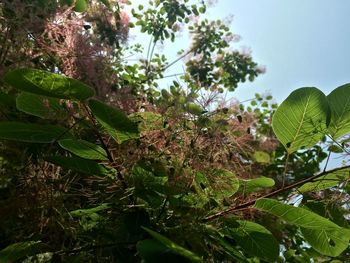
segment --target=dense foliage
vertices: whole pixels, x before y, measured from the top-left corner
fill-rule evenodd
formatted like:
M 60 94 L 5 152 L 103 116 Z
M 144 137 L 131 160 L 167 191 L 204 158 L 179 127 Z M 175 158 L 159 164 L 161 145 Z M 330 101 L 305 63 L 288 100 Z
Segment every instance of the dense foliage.
M 107 1 L 66 0 L 56 1 L 3 0 L 0 4 L 0 140 L 0 262 L 311 262 L 346 262 L 350 256 L 349 241 L 349 166 L 326 169 L 332 153 L 345 158 L 348 154 L 348 135 L 350 131 L 350 83 L 337 88 L 326 97 L 318 88 L 297 88 L 278 108 L 270 95 L 255 94 L 248 104 L 224 101 L 224 93 L 236 90 L 240 82 L 251 81 L 264 71 L 248 54 L 234 49 L 231 42 L 237 39 L 222 20 L 205 20 L 206 4 L 188 1 L 158 0 L 131 10 L 133 18 L 129 17 L 125 1 Z M 178 59 L 170 63 L 166 56 L 156 52 L 156 44 L 173 44 L 181 27 L 189 32 L 192 39 L 189 49 L 180 51 Z M 133 63 L 126 58 L 143 53 L 142 44 L 128 44 L 128 32 L 132 26 L 151 37 L 146 56 Z M 166 76 L 170 67 L 180 61 L 184 61 L 184 74 Z M 166 88 L 163 79 L 171 80 Z

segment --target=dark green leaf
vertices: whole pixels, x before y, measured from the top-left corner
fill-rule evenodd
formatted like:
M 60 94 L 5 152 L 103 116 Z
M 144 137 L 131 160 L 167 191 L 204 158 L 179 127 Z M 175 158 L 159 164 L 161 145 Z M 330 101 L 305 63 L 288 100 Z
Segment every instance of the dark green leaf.
M 21 94 L 17 96 L 16 105 L 17 109 L 28 114 L 39 117 L 44 119 L 48 119 L 56 116 L 57 117 L 64 116 L 65 114 L 63 107 L 59 103 L 58 99 L 54 98 L 46 97 L 26 92 L 22 92 Z
M 151 236 L 173 252 L 187 258 L 193 262 L 203 262 L 201 258 L 196 255 L 192 252 L 176 244 L 166 237 L 145 227 L 143 227 L 144 230 L 148 232 Z
M 52 125 L 44 124 L 36 124 L 16 122 L 0 122 L 0 139 L 11 140 L 34 143 L 52 143 L 58 139 L 65 138 L 70 138 L 71 134 L 67 132 L 67 129 L 60 127 Z
M 106 131 L 110 135 L 119 143 L 123 142 L 130 139 L 135 139 L 139 137 L 139 134 L 137 124 L 133 122 L 121 111 L 117 109 L 99 101 L 95 100 L 90 100 L 89 105 L 93 114 L 97 120 Z
M 84 140 L 64 139 L 64 140 L 57 141 L 61 147 L 66 150 L 69 151 L 78 156 L 86 159 L 99 160 L 108 160 L 106 152 L 103 148 L 97 145 Z
M 239 228 L 234 228 L 226 227 L 223 233 L 236 240 L 237 244 L 243 248 L 245 252 L 252 256 L 255 256 L 266 260 L 269 262 L 274 262 L 278 258 L 279 254 L 279 244 L 271 233 L 264 227 L 254 222 L 237 220 L 236 222 L 239 224 Z
M 6 74 L 4 78 L 5 82 L 20 90 L 21 90 L 40 95 L 65 99 L 70 99 L 85 100 L 95 95 L 95 93 L 93 89 L 77 80 L 72 79 L 58 74 L 51 73 L 46 71 L 34 69 L 17 69 L 11 71 Z
M 21 242 L 12 244 L 0 251 L 0 263 L 5 263 L 14 262 L 18 260 L 27 256 L 30 256 L 38 253 L 41 245 L 41 241 L 28 241 L 26 242 Z
M 62 167 L 68 169 L 86 174 L 100 176 L 106 176 L 110 173 L 109 172 L 104 166 L 94 161 L 72 156 L 73 157 L 61 156 L 52 156 L 46 158 L 47 161 Z

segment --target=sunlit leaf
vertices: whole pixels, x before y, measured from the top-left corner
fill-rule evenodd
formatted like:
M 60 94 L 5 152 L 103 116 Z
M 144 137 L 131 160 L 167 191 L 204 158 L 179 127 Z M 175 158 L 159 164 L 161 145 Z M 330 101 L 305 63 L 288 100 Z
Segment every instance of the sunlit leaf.
M 71 134 L 65 128 L 47 124 L 37 124 L 17 122 L 0 122 L 0 139 L 12 140 L 24 142 L 37 143 L 51 143 L 59 139 L 64 138 L 70 138 Z
M 239 191 L 245 193 L 249 193 L 264 189 L 265 188 L 273 187 L 275 185 L 275 181 L 271 178 L 270 178 L 262 176 L 261 177 L 250 179 L 244 180 L 246 179 L 240 179 L 240 187 Z
M 46 96 L 59 98 L 66 99 L 70 99 L 85 100 L 91 97 L 95 94 L 94 90 L 90 87 L 77 80 L 76 80 L 57 74 L 41 70 L 33 69 L 27 69 L 23 68 L 13 70 L 7 73 L 4 78 L 5 82 L 18 89 L 28 92 Z
M 108 160 L 106 152 L 103 148 L 97 145 L 84 140 L 66 139 L 58 141 L 59 145 L 64 149 L 69 151 L 78 156 L 86 159 L 99 160 Z
M 139 133 L 138 129 L 137 124 L 133 122 L 121 111 L 117 109 L 99 101 L 95 100 L 90 100 L 89 105 L 91 110 L 93 114 L 97 120 L 106 131 L 110 135 L 119 143 L 123 142 L 130 139 L 135 139 L 139 137 Z
M 259 199 L 254 206 L 259 209 L 270 213 L 284 220 L 288 223 L 301 227 L 305 240 L 316 250 L 323 255 L 334 256 L 340 255 L 348 246 L 350 235 L 350 230 L 341 227 L 329 220 L 321 216 L 306 209 L 285 204 L 279 202 L 271 199 Z
M 342 169 L 344 170 L 340 170 L 333 173 L 327 174 L 316 179 L 311 182 L 308 182 L 301 186 L 298 190 L 299 192 L 304 193 L 302 192 L 318 191 L 326 189 L 337 186 L 338 184 L 344 180 L 349 178 L 350 176 L 350 169 Z
M 350 132 L 350 84 L 346 84 L 337 88 L 330 93 L 327 97 L 331 110 L 331 120 L 329 125 L 328 130 L 333 139 L 336 139 Z
M 326 96 L 321 91 L 316 88 L 301 88 L 292 92 L 282 104 L 277 109 L 273 116 L 272 125 L 274 132 L 279 140 L 285 147 L 289 153 L 296 151 L 303 148 L 308 148 L 312 146 L 322 139 L 326 131 L 330 115 L 330 112 Z
M 258 163 L 266 164 L 270 163 L 271 159 L 269 154 L 265 152 L 261 151 L 255 151 L 253 154 L 253 159 Z

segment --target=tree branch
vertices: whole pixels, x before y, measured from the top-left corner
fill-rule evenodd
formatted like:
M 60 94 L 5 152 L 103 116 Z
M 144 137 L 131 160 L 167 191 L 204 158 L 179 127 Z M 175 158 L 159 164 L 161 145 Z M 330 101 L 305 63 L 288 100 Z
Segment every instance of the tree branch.
M 230 213 L 241 209 L 246 208 L 255 204 L 257 200 L 264 198 L 268 198 L 282 193 L 288 190 L 295 188 L 308 182 L 310 182 L 318 178 L 328 174 L 343 170 L 350 168 L 350 164 L 349 166 L 339 167 L 328 171 L 324 171 L 320 173 L 305 179 L 299 181 L 269 193 L 252 200 L 228 209 L 217 213 L 212 215 L 205 218 L 204 221 L 209 221 L 213 220 Z

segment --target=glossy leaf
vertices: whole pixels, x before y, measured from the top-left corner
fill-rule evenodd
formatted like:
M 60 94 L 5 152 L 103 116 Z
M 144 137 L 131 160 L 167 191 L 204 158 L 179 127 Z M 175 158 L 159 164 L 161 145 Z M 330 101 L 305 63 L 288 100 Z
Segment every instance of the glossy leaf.
M 78 156 L 86 159 L 99 160 L 108 160 L 106 152 L 103 148 L 97 145 L 84 140 L 65 139 L 63 140 L 58 141 L 59 145 L 64 149 Z
M 234 222 L 237 222 L 240 226 L 236 228 L 226 227 L 224 233 L 235 240 L 243 249 L 247 253 L 252 256 L 255 256 L 266 260 L 269 262 L 274 262 L 278 258 L 279 254 L 279 245 L 278 243 L 270 231 L 269 231 L 264 227 L 254 222 L 238 220 Z
M 135 139 L 139 137 L 139 133 L 138 131 L 137 124 L 133 122 L 121 111 L 117 109 L 99 101 L 95 100 L 90 100 L 89 105 L 91 110 L 96 119 L 106 131 L 110 135 L 119 143 L 123 142 L 130 139 Z
M 193 262 L 203 262 L 202 259 L 192 252 L 176 244 L 166 237 L 148 228 L 144 227 L 142 227 L 145 231 L 149 233 L 152 237 L 161 243 L 170 250 L 175 253 L 185 257 L 192 261 Z
M 306 183 L 299 188 L 298 191 L 302 193 L 305 192 L 315 191 L 319 191 L 333 187 L 337 186 L 338 184 L 344 180 L 349 178 L 350 176 L 350 169 L 343 169 L 345 170 L 340 170 L 333 173 L 327 174 L 318 178 L 311 182 Z
M 108 169 L 94 161 L 90 160 L 88 160 L 73 156 L 72 157 L 62 156 L 53 156 L 45 158 L 47 161 L 67 169 L 86 174 L 100 176 L 107 176 L 109 172 Z
M 47 119 L 55 117 L 61 117 L 65 115 L 64 109 L 59 103 L 58 99 L 54 98 L 46 97 L 26 92 L 22 92 L 21 94 L 17 96 L 16 101 L 16 105 L 17 109 L 28 114 L 39 117 L 43 119 Z
M 280 142 L 284 145 L 288 152 L 291 153 L 303 148 L 308 148 L 314 145 L 322 139 L 326 131 L 330 115 L 330 112 L 326 96 L 321 91 L 316 88 L 300 88 L 291 93 L 283 103 L 281 104 L 273 115 L 272 126 L 275 133 Z
M 163 129 L 163 119 L 162 115 L 152 112 L 136 112 L 138 113 L 133 113 L 128 116 L 131 121 L 138 123 L 139 130 L 142 132 Z
M 70 99 L 85 100 L 91 97 L 95 94 L 94 90 L 90 87 L 77 80 L 76 80 L 57 74 L 41 70 L 33 69 L 16 69 L 11 71 L 6 74 L 4 78 L 5 82 L 9 84 L 15 88 L 28 92 L 46 96 L 59 98 L 66 99 Z
M 336 139 L 349 133 L 350 131 L 350 84 L 346 84 L 337 88 L 330 93 L 327 97 L 331 110 L 331 120 L 329 125 L 328 130 L 333 139 Z
M 37 124 L 17 122 L 0 122 L 0 139 L 19 141 L 23 142 L 38 143 L 51 143 L 61 138 L 70 138 L 71 134 L 65 128 L 47 124 Z
M 14 262 L 18 260 L 27 256 L 30 256 L 38 253 L 41 245 L 41 241 L 29 241 L 25 242 L 21 242 L 12 244 L 8 246 L 0 251 L 0 263 L 5 263 Z
M 350 237 L 350 230 L 341 227 L 329 220 L 321 216 L 306 209 L 285 204 L 283 204 L 277 201 L 269 199 L 261 199 L 256 202 L 255 207 L 259 209 L 270 213 L 284 220 L 288 223 L 301 227 L 305 239 L 315 250 L 324 255 L 337 256 L 343 252 L 347 248 Z
M 267 188 L 272 187 L 275 185 L 275 181 L 271 178 L 270 178 L 262 176 L 260 177 L 246 180 L 242 179 L 240 181 L 240 192 L 247 193 L 249 193 L 260 190 L 264 188 Z

